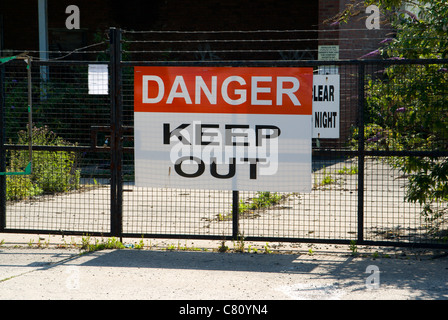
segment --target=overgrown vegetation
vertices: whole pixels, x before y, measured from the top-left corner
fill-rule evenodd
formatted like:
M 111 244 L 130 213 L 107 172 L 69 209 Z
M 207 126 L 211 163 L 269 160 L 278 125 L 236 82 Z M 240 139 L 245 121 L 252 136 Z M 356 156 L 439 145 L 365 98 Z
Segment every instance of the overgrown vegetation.
M 83 238 L 82 236 L 82 241 L 81 250 L 83 250 L 89 252 L 110 249 L 125 249 L 125 247 L 121 241 L 115 237 L 109 238 L 105 241 L 104 240 L 100 241 L 96 238 L 94 243 L 91 243 L 91 239 L 90 236 L 84 236 Z
M 416 151 L 448 151 L 448 110 L 447 103 L 448 81 L 448 64 L 432 64 L 391 65 L 382 70 L 382 75 L 371 78 L 366 87 L 366 126 L 365 135 L 366 147 L 371 150 Z M 393 10 L 389 16 L 396 33 L 395 37 L 383 40 L 383 46 L 377 52 L 382 58 L 395 60 L 408 59 L 448 59 L 448 8 L 447 1 L 434 0 L 416 1 L 397 1 L 383 0 L 366 2 L 380 4 L 390 9 L 399 4 L 405 3 L 413 6 L 399 10 Z M 402 171 L 409 180 L 405 200 L 422 205 L 422 213 L 434 230 L 443 222 L 448 211 L 448 157 L 430 156 L 389 157 L 390 164 Z M 354 136 L 355 140 L 359 137 L 359 133 L 355 129 Z
M 80 173 L 77 169 L 77 156 L 75 152 L 63 151 L 34 151 L 32 158 L 33 167 L 32 174 L 28 176 L 7 176 L 6 189 L 6 194 L 7 200 L 22 200 L 45 194 L 54 194 L 78 189 L 80 181 Z M 68 146 L 72 145 L 54 134 L 47 126 L 39 128 L 35 127 L 32 130 L 32 137 L 33 145 L 46 146 Z M 22 172 L 29 162 L 29 150 L 12 150 L 8 152 L 8 172 Z M 28 145 L 28 134 L 25 130 L 18 133 L 18 145 Z
M 33 121 L 35 126 L 42 127 L 46 125 L 54 130 L 64 141 L 90 143 L 90 127 L 96 125 L 107 124 L 110 118 L 109 105 L 109 97 L 101 95 L 88 95 L 88 76 L 84 66 L 67 66 L 64 70 L 64 78 L 52 77 L 45 83 L 34 77 L 32 81 Z M 7 70 L 4 84 L 5 88 L 5 103 L 4 110 L 6 117 L 5 133 L 8 140 L 15 144 L 17 143 L 17 132 L 24 129 L 28 120 L 28 80 L 24 74 Z M 98 143 L 103 144 L 104 136 L 100 136 Z
M 277 193 L 273 192 L 258 192 L 256 196 L 248 200 L 249 201 L 240 200 L 239 209 L 240 213 L 244 214 L 249 212 L 255 210 L 272 207 L 280 202 L 283 198 L 283 196 Z
M 240 200 L 239 205 L 239 211 L 240 217 L 256 217 L 256 211 L 270 208 L 278 204 L 285 199 L 286 195 L 282 195 L 278 193 L 274 192 L 257 192 L 255 196 L 246 200 Z M 223 221 L 232 219 L 232 213 L 226 214 L 218 214 L 218 221 Z

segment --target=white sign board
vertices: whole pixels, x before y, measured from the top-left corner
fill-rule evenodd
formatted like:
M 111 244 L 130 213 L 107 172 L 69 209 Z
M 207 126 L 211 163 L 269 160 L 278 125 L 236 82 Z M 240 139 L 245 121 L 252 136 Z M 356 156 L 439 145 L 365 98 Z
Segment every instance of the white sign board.
M 136 187 L 182 188 L 224 190 L 288 192 L 311 192 L 311 156 L 312 68 L 269 68 L 135 67 L 135 99 L 134 106 Z
M 335 61 L 339 60 L 339 45 L 321 45 L 319 46 L 318 47 L 318 60 L 325 61 Z M 322 75 L 333 74 L 338 74 L 339 72 L 339 67 L 334 65 L 327 65 L 323 66 L 318 67 L 318 74 Z
M 102 64 L 90 64 L 88 67 L 88 86 L 90 95 L 107 95 L 108 93 L 109 82 L 108 69 L 108 65 Z
M 318 60 L 327 61 L 332 61 L 339 60 L 339 45 L 321 45 L 319 46 L 318 47 Z
M 338 139 L 340 136 L 340 75 L 315 75 L 313 82 L 313 115 L 312 119 L 313 123 L 313 138 L 326 139 Z

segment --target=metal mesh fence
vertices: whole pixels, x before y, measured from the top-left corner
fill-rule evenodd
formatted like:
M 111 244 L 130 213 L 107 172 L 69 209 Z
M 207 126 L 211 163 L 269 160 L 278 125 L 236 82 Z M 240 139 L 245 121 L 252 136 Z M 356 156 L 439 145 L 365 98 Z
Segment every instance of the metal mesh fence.
M 446 101 L 446 61 L 438 60 L 428 62 L 404 61 L 315 61 L 315 51 L 306 52 L 307 46 L 315 47 L 316 41 L 297 41 L 298 35 L 256 32 L 249 42 L 246 34 L 200 33 L 188 34 L 183 33 L 125 32 L 123 36 L 123 61 L 114 67 L 109 63 L 109 82 L 114 82 L 113 70 L 119 70 L 121 81 L 118 91 L 100 95 L 89 94 L 88 83 L 89 64 L 98 64 L 93 61 L 66 62 L 62 60 L 36 63 L 32 66 L 33 89 L 33 176 L 2 176 L 5 182 L 2 232 L 35 232 L 157 237 L 228 239 L 238 236 L 254 240 L 266 240 L 345 243 L 351 242 L 392 245 L 429 245 L 444 244 L 446 197 L 431 203 L 432 215 L 422 214 L 423 207 L 419 202 L 409 200 L 410 186 L 419 172 L 403 172 L 403 161 L 421 161 L 430 169 L 446 162 L 448 140 L 446 128 L 441 128 L 448 116 Z M 290 193 L 227 191 L 191 189 L 145 188 L 135 186 L 134 149 L 134 67 L 140 65 L 312 67 L 317 74 L 322 67 L 336 68 L 340 78 L 340 139 L 313 139 L 312 170 L 312 192 L 308 194 Z M 22 132 L 27 132 L 27 78 L 26 65 L 19 61 L 3 66 L 4 163 L 7 171 L 23 171 L 28 153 L 27 142 Z M 430 101 L 432 116 L 421 118 L 422 98 Z M 113 99 L 119 96 L 123 108 L 114 114 Z M 119 233 L 112 231 L 113 219 L 120 219 Z M 297 54 L 310 54 L 300 60 Z M 426 83 L 441 84 L 429 88 Z M 417 84 L 409 79 L 421 79 Z
M 12 230 L 44 230 L 63 233 L 77 232 L 81 233 L 90 232 L 106 233 L 110 231 L 110 151 L 97 150 L 107 147 L 108 134 L 97 129 L 103 127 L 110 128 L 110 100 L 108 96 L 89 95 L 87 83 L 88 64 L 73 65 L 62 63 L 54 65 L 35 64 L 32 68 L 32 76 L 33 126 L 32 131 L 33 153 L 33 174 L 24 176 L 6 175 L 6 228 Z M 18 61 L 4 66 L 4 101 L 6 156 L 7 172 L 23 171 L 28 161 L 28 136 L 27 70 L 24 62 Z
M 379 63 L 366 66 L 366 98 L 364 122 L 366 159 L 364 181 L 366 192 L 364 200 L 365 230 L 365 239 L 373 241 L 418 243 L 446 241 L 446 214 L 447 207 L 445 191 L 446 187 L 446 179 L 443 172 L 447 159 L 448 136 L 447 131 L 447 79 L 444 67 L 446 62 L 436 60 L 419 63 Z M 422 194 L 431 195 L 424 200 Z

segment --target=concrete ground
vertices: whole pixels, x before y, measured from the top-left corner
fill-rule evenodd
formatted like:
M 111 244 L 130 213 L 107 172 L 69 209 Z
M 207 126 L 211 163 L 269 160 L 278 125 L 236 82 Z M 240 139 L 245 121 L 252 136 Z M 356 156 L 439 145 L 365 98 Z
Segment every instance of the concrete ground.
M 87 253 L 81 249 L 83 238 L 76 237 L 0 234 L 0 300 L 169 300 L 173 301 L 222 300 L 448 300 L 448 250 L 444 250 L 362 247 L 350 247 L 346 245 L 271 243 L 239 243 L 228 241 L 224 244 L 230 249 L 224 253 L 217 252 L 222 242 L 216 241 L 143 239 L 144 248 L 140 250 L 136 249 L 141 239 L 122 239 L 126 249 L 102 250 Z M 89 239 L 89 244 L 104 243 L 108 239 Z M 244 248 L 244 253 L 234 252 L 239 248 Z
M 367 247 L 330 244 L 226 242 L 228 249 L 225 253 L 217 252 L 223 243 L 216 241 L 143 239 L 143 249 L 137 249 L 141 239 L 121 239 L 126 248 L 88 252 L 82 249 L 83 241 L 104 243 L 108 239 L 65 236 L 14 234 L 0 234 L 0 300 L 168 300 L 172 301 L 233 300 L 283 301 L 290 300 L 448 300 L 448 249 L 442 250 Z M 326 169 L 336 181 L 331 185 L 317 186 L 311 194 L 291 197 L 282 206 L 261 212 L 256 219 L 241 219 L 240 226 L 245 236 L 307 237 L 311 239 L 343 239 L 356 236 L 356 175 L 338 174 L 339 169 L 352 164 L 345 163 Z M 219 235 L 231 231 L 231 221 L 220 221 L 215 217 L 229 208 L 230 196 L 225 202 L 222 194 L 193 194 L 173 191 L 162 196 L 129 187 L 125 195 L 125 216 L 124 229 L 135 234 L 151 233 L 153 224 L 160 233 L 168 234 L 174 230 L 188 234 Z M 107 232 L 101 228 L 109 225 L 108 189 L 101 187 L 83 192 L 12 204 L 7 208 L 8 228 L 51 228 L 54 222 L 54 230 L 87 230 Z M 422 222 L 416 209 L 403 201 L 404 180 L 384 164 L 373 162 L 366 165 L 366 239 L 373 240 L 398 239 L 423 240 Z M 324 179 L 324 170 L 315 174 L 316 186 Z M 175 308 L 169 312 L 181 312 Z

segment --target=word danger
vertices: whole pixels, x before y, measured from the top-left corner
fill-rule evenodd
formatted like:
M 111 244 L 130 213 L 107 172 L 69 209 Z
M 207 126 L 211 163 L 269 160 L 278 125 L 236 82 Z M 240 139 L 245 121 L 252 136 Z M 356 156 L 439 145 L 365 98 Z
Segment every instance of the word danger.
M 247 114 L 284 114 L 307 115 L 312 113 L 311 93 L 312 89 L 312 68 L 264 68 L 176 67 L 135 67 L 135 79 L 134 112 L 185 113 L 199 113 L 203 114 L 216 113 Z
M 163 79 L 156 75 L 143 75 L 142 95 L 144 104 L 153 104 L 161 102 L 172 105 L 175 99 L 181 99 L 185 104 L 189 105 L 193 104 L 200 105 L 204 104 L 203 95 L 210 105 L 218 105 L 218 91 L 219 93 L 219 103 L 225 102 L 230 105 L 240 105 L 248 102 L 252 105 L 275 105 L 279 106 L 283 105 L 284 96 L 288 97 L 294 106 L 302 106 L 295 94 L 300 89 L 300 83 L 298 79 L 294 77 L 278 77 L 264 76 L 260 77 L 254 76 L 250 77 L 250 93 L 245 87 L 249 84 L 242 76 L 231 76 L 221 80 L 219 90 L 218 89 L 218 76 L 213 76 L 206 82 L 202 76 L 196 76 L 194 82 L 194 88 L 188 89 L 186 81 L 182 75 L 176 76 L 172 84 L 165 83 Z M 276 90 L 276 97 L 275 101 L 267 98 L 263 99 L 261 94 L 274 92 Z M 164 94 L 168 91 L 168 95 Z
M 280 128 L 270 125 L 255 125 L 252 129 L 249 125 L 233 124 L 221 125 L 217 124 L 203 124 L 199 122 L 180 124 L 174 130 L 169 123 L 163 123 L 163 145 L 174 145 L 171 150 L 170 157 L 176 173 L 180 176 L 187 178 L 195 178 L 200 176 L 206 171 L 206 165 L 210 165 L 210 173 L 214 178 L 223 179 L 229 179 L 236 176 L 236 164 L 249 164 L 251 181 L 257 179 L 258 174 L 263 175 L 272 175 L 276 173 L 278 168 L 278 144 L 277 139 L 281 134 Z M 218 165 L 227 165 L 227 171 L 223 173 L 218 173 Z M 263 167 L 258 168 L 259 163 L 263 163 Z

